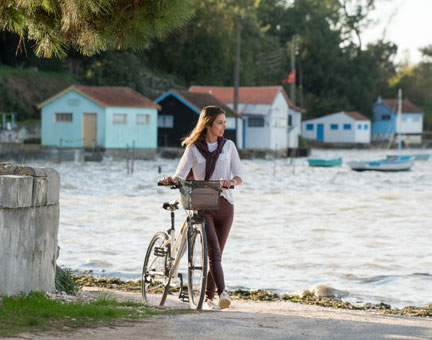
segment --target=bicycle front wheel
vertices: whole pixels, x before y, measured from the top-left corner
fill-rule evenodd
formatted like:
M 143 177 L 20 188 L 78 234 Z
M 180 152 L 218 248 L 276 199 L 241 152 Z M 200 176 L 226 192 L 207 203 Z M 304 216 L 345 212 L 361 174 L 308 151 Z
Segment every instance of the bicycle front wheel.
M 166 242 L 168 239 L 168 235 L 162 232 L 158 232 L 154 236 L 151 241 L 147 250 L 143 266 L 142 275 L 142 280 L 141 289 L 143 302 L 150 306 L 162 306 L 165 302 L 170 283 L 169 266 L 168 260 L 169 254 L 169 250 Z
M 190 307 L 194 309 L 201 309 L 204 301 L 206 285 L 208 265 L 207 256 L 207 241 L 205 233 L 205 222 L 203 221 L 196 224 L 190 224 L 188 229 L 188 291 Z

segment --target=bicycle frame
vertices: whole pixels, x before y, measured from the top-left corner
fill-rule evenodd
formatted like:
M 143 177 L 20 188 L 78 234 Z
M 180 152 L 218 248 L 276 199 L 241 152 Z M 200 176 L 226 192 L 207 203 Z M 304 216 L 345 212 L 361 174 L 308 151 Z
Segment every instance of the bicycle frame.
M 187 241 L 188 223 L 187 219 L 183 224 L 183 225 L 179 234 L 177 238 L 175 238 L 175 229 L 171 229 L 169 232 L 170 237 L 168 242 L 170 246 L 168 247 L 169 251 L 169 258 L 171 270 L 170 271 L 170 277 L 174 279 L 177 275 L 178 270 L 180 265 L 180 261 L 186 251 L 187 247 Z
M 175 232 L 174 213 L 172 210 L 171 215 L 171 227 L 168 231 L 169 238 L 163 245 L 169 249 L 169 262 L 171 270 L 169 274 L 171 278 L 177 277 L 177 273 L 180 265 L 180 260 L 184 255 L 187 249 L 187 234 L 192 224 L 192 219 L 197 215 L 196 211 L 191 212 L 187 211 L 186 212 L 188 216 L 184 222 L 177 238 L 176 239 Z

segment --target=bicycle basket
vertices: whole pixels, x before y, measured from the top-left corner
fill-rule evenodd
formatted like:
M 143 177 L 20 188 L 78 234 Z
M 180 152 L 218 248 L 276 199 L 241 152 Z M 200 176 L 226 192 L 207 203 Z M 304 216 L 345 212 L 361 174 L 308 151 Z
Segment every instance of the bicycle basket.
M 180 181 L 180 185 L 179 187 L 180 191 L 181 201 L 183 208 L 187 210 L 218 210 L 220 201 L 220 194 L 221 190 L 219 181 L 199 181 L 196 180 L 192 181 Z

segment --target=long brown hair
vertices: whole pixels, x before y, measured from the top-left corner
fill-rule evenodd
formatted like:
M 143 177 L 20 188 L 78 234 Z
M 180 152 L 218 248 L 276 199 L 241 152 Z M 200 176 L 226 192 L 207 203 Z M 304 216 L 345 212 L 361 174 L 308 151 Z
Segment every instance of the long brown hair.
M 194 144 L 200 141 L 204 141 L 206 136 L 207 128 L 212 125 L 218 115 L 225 114 L 225 111 L 221 108 L 217 106 L 207 106 L 201 109 L 198 121 L 191 133 L 186 137 L 183 140 L 181 144 L 183 146 L 189 146 Z

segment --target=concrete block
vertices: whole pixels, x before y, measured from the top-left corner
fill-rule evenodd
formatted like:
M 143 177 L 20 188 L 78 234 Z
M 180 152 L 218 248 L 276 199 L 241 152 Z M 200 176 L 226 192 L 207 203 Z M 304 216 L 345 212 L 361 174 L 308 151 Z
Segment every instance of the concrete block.
M 32 208 L 32 219 L 33 227 L 29 229 L 34 229 L 34 244 L 33 255 L 31 259 L 30 271 L 30 281 L 31 285 L 30 290 L 34 291 L 41 290 L 48 292 L 55 292 L 55 279 L 56 267 L 57 249 L 58 245 L 57 242 L 59 219 L 59 204 L 49 206 Z
M 14 174 L 17 167 L 14 165 L 8 162 L 0 162 L 0 175 L 10 175 Z
M 32 203 L 33 185 L 33 177 L 27 176 L 5 175 L 0 175 L 0 208 L 23 208 L 30 207 Z
M 48 185 L 48 181 L 47 177 L 33 177 L 33 185 L 32 202 L 32 206 L 34 207 L 43 206 L 47 205 Z
M 44 168 L 47 174 L 48 183 L 47 200 L 47 205 L 54 205 L 59 203 L 60 191 L 60 177 L 59 173 L 55 170 L 50 168 Z
M 24 292 L 37 291 L 55 292 L 55 275 L 57 248 L 57 241 L 59 217 L 59 205 L 54 205 L 50 206 L 19 209 L 0 209 L 0 239 L 3 245 L 0 249 L 0 295 L 18 295 Z
M 48 168 L 34 167 L 29 167 L 25 166 L 23 167 L 18 167 L 15 173 L 15 174 L 20 175 L 30 176 L 35 177 L 47 177 L 47 173 L 46 169 Z
M 2 246 L 0 249 L 0 295 L 17 295 L 23 292 L 29 292 L 30 273 L 29 269 L 32 258 L 34 246 L 34 227 L 31 222 L 32 208 L 14 209 L 0 209 L 0 238 Z

